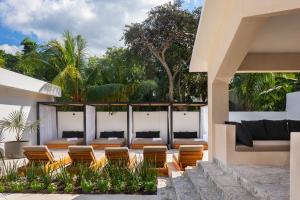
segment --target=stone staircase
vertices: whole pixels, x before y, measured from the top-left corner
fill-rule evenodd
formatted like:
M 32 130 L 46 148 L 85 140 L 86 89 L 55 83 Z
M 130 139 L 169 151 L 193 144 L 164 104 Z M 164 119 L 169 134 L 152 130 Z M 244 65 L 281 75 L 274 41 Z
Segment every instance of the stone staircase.
M 253 168 L 245 166 L 239 168 L 239 166 L 235 167 L 224 166 L 216 160 L 212 163 L 204 161 L 198 162 L 197 166 L 192 168 L 188 167 L 185 172 L 172 172 L 172 176 L 170 178 L 170 182 L 169 187 L 171 187 L 172 196 L 169 195 L 169 199 L 166 195 L 158 199 L 196 200 L 256 200 L 260 199 L 265 200 L 273 200 L 278 199 L 282 200 L 289 199 L 287 192 L 288 192 L 288 187 L 286 187 L 285 180 L 283 186 L 278 189 L 278 180 L 273 178 L 274 183 L 264 183 L 269 178 L 261 179 L 259 183 L 252 180 L 249 181 L 241 172 L 246 171 L 250 174 L 255 171 L 256 175 L 260 175 L 257 171 L 261 170 L 261 173 L 265 173 L 264 171 L 275 174 L 279 169 L 270 167 L 258 168 L 258 166 L 252 167 Z M 280 180 L 285 179 L 276 173 Z M 268 191 L 268 189 L 272 189 L 273 186 L 273 191 Z M 285 177 L 285 170 L 283 174 Z M 272 195 L 277 192 L 274 196 Z

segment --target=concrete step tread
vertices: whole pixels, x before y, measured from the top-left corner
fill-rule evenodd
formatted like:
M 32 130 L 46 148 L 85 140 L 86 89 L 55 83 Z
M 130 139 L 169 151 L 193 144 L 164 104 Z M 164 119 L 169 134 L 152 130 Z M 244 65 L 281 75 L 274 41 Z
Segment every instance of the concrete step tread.
M 199 164 L 198 162 L 198 167 L 199 173 L 203 173 L 204 176 L 215 185 L 220 194 L 223 196 L 223 199 L 242 200 L 254 200 L 259 199 L 250 193 L 244 188 L 239 183 L 231 174 L 225 172 L 219 167 L 214 163 L 204 162 L 200 162 Z
M 166 177 L 159 177 L 158 180 L 157 197 L 157 199 L 162 200 L 172 200 L 176 199 L 175 190 L 173 186 L 172 185 L 170 178 Z
M 193 184 L 199 195 L 201 200 L 222 200 L 222 196 L 217 192 L 215 186 L 208 181 L 206 177 L 201 173 L 201 171 L 196 168 L 192 168 L 190 169 L 186 169 L 186 175 Z
M 198 194 L 194 188 L 192 183 L 188 178 L 184 176 L 183 172 L 173 172 L 172 174 L 171 181 L 172 179 L 172 184 L 175 190 L 177 200 L 193 200 L 200 199 L 199 195 Z

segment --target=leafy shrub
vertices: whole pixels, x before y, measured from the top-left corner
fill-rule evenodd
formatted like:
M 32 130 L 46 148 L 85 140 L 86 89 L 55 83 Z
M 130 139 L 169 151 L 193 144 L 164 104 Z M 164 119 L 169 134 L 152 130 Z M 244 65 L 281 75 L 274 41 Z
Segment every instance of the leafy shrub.
M 156 181 L 149 181 L 144 183 L 145 192 L 151 192 L 149 193 L 156 192 L 157 188 L 157 184 Z
M 25 184 L 21 182 L 11 182 L 10 185 L 10 190 L 13 192 L 20 192 L 24 191 L 25 187 Z
M 53 183 L 52 183 L 48 185 L 47 190 L 49 193 L 53 193 L 57 191 L 57 186 Z
M 105 192 L 109 191 L 110 187 L 110 183 L 109 180 L 105 179 L 100 179 L 98 180 L 97 180 L 96 184 L 97 190 L 98 188 L 100 192 L 107 193 Z
M 138 192 L 141 188 L 141 183 L 139 179 L 139 177 L 135 177 L 137 178 L 130 179 L 128 182 L 127 187 L 129 192 L 133 192 L 134 193 Z
M 84 193 L 91 193 L 93 191 L 94 185 L 91 181 L 84 179 L 82 180 L 80 185 Z
M 125 191 L 126 185 L 127 184 L 123 181 L 120 180 L 116 181 L 112 184 L 112 188 L 114 192 L 119 193 Z
M 38 181 L 34 181 L 30 183 L 30 189 L 31 189 L 36 192 L 40 191 L 45 188 L 45 185 L 42 183 L 36 182 Z
M 2 184 L 0 184 L 0 193 L 3 193 L 5 190 L 5 186 Z
M 56 176 L 57 180 L 62 183 L 65 187 L 66 189 L 67 185 L 72 184 L 73 181 L 72 178 L 71 174 L 68 171 L 64 166 L 60 166 L 60 171 Z
M 65 185 L 64 192 L 67 193 L 72 193 L 74 190 L 74 185 L 72 183 L 68 183 Z

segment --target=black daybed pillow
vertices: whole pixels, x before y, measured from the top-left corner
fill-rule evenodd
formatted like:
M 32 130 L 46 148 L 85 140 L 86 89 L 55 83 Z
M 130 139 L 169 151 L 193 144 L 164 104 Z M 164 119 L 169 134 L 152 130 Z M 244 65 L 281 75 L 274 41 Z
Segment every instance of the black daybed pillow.
M 300 121 L 296 120 L 288 120 L 288 125 L 289 133 L 294 132 L 300 132 Z
M 62 138 L 83 138 L 83 132 L 81 131 L 63 131 L 62 136 Z
M 105 132 L 100 132 L 100 138 L 107 138 L 111 137 L 124 138 L 124 131 L 103 131 Z
M 240 144 L 245 145 L 251 147 L 253 147 L 253 140 L 252 136 L 248 130 L 243 124 L 236 122 L 225 122 L 225 124 L 235 125 L 236 127 L 236 140 L 237 144 Z
M 197 138 L 197 132 L 195 131 L 191 132 L 174 132 L 174 138 Z
M 290 135 L 288 131 L 288 127 L 287 120 L 264 120 L 265 126 L 265 128 L 267 132 L 267 134 L 270 140 L 288 140 L 290 139 Z
M 136 132 L 136 138 L 159 138 L 160 136 L 160 131 L 139 131 L 141 132 Z
M 259 120 L 255 121 L 242 121 L 242 125 L 244 125 L 248 131 L 252 136 L 253 140 L 269 140 L 269 138 L 267 132 L 265 128 L 264 120 Z

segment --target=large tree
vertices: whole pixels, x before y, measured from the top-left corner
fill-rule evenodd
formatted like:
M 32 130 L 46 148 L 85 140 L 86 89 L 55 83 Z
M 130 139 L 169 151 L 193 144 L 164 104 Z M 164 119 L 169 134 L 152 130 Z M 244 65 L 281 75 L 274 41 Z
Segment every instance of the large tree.
M 157 59 L 167 74 L 169 89 L 168 87 L 168 97 L 170 101 L 174 101 L 174 83 L 176 76 L 183 66 L 185 66 L 189 63 L 196 32 L 199 16 L 189 12 L 189 11 L 181 9 L 179 4 L 173 4 L 169 3 L 162 6 L 156 7 L 150 11 L 147 19 L 140 23 L 135 23 L 127 26 L 124 34 L 125 44 L 135 53 L 144 56 L 142 57 L 152 56 Z

